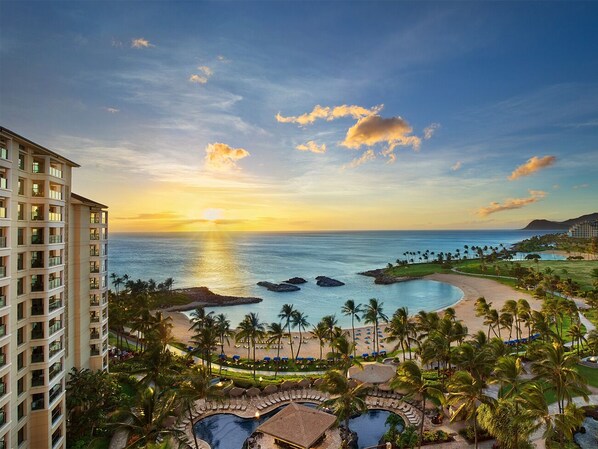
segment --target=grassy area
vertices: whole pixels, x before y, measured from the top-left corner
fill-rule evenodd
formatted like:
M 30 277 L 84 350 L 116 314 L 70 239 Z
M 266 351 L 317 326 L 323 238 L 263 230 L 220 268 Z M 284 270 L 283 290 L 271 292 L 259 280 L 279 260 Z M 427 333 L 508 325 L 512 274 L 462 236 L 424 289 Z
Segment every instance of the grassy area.
M 409 265 L 399 266 L 400 267 L 394 266 L 386 271 L 388 274 L 394 276 L 416 277 L 420 277 L 428 275 L 435 273 L 449 273 L 452 271 L 447 268 L 443 268 L 437 263 L 417 263 Z
M 589 385 L 593 386 L 594 387 L 598 387 L 598 369 L 579 365 L 577 370 L 581 375 L 587 379 Z
M 545 272 L 548 267 L 554 274 L 559 276 L 563 279 L 571 278 L 574 282 L 578 283 L 583 291 L 591 290 L 593 279 L 591 275 L 593 269 L 598 268 L 598 261 L 586 260 L 569 260 L 555 261 L 551 260 L 527 261 L 501 261 L 494 263 L 487 263 L 483 272 L 479 260 L 469 260 L 467 261 L 461 261 L 455 265 L 458 270 L 473 274 L 479 274 L 509 276 L 512 269 L 515 264 L 520 264 L 522 267 L 531 268 Z
M 583 312 L 586 318 L 596 326 L 598 326 L 598 310 L 594 309 L 590 309 Z
M 121 349 L 125 349 L 130 351 L 134 351 L 135 349 L 135 344 L 130 342 L 125 339 L 122 339 L 122 344 L 117 345 L 117 340 L 116 335 L 114 335 L 111 331 L 109 334 L 109 345 L 113 346 L 117 346 Z

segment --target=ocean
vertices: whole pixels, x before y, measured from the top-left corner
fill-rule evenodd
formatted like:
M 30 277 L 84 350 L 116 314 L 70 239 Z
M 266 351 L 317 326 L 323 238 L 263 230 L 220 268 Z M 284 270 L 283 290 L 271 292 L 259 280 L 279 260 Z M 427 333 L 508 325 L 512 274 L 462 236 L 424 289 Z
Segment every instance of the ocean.
M 372 297 L 384 303 L 384 311 L 390 315 L 398 307 L 406 306 L 413 313 L 422 310 L 435 310 L 455 304 L 462 298 L 462 290 L 447 284 L 426 280 L 420 280 L 389 285 L 375 285 L 372 278 L 356 274 L 362 271 L 384 267 L 387 263 L 406 258 L 403 253 L 408 251 L 463 252 L 463 245 L 497 246 L 501 243 L 507 247 L 516 242 L 542 232 L 514 230 L 469 231 L 393 231 L 337 232 L 251 233 L 237 232 L 167 233 L 111 233 L 109 243 L 109 273 L 126 274 L 133 279 L 153 279 L 160 282 L 169 277 L 175 278 L 175 288 L 206 286 L 216 293 L 239 296 L 251 296 L 263 298 L 262 303 L 209 309 L 226 314 L 235 326 L 247 312 L 257 312 L 261 320 L 268 322 L 278 321 L 277 315 L 283 304 L 290 303 L 306 314 L 310 323 L 315 324 L 323 315 L 336 314 L 340 325 L 350 325 L 350 319 L 340 314 L 340 307 L 348 298 L 364 304 Z M 308 280 L 298 292 L 276 293 L 256 285 L 258 281 L 280 282 L 295 276 Z M 323 275 L 345 282 L 345 286 L 325 288 L 316 286 L 314 277 Z

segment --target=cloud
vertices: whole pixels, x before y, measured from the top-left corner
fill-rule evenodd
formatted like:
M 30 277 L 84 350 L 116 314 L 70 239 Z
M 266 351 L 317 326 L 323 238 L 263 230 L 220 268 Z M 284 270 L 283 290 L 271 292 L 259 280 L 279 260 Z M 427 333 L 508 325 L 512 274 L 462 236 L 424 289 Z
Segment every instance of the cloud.
M 111 45 L 116 48 L 121 48 L 123 45 L 122 41 L 119 40 L 115 38 L 112 38 Z
M 326 149 L 326 145 L 325 144 L 319 145 L 314 141 L 309 141 L 305 144 L 301 144 L 297 146 L 296 147 L 297 150 L 303 151 L 307 151 L 315 153 L 325 153 Z
M 388 147 L 381 153 L 386 156 L 391 156 L 393 151 L 396 146 L 410 146 L 415 150 L 419 149 L 421 142 L 419 137 L 411 135 L 412 129 L 410 125 L 403 119 L 399 117 L 384 118 L 378 115 L 372 115 L 359 119 L 357 123 L 348 130 L 345 139 L 341 144 L 347 148 L 358 149 L 362 146 L 366 146 L 370 147 L 380 143 L 388 144 Z
M 199 66 L 198 69 L 201 73 L 202 74 L 193 74 L 189 77 L 189 81 L 193 83 L 200 84 L 206 84 L 213 73 L 212 69 L 210 67 L 206 66 Z
M 556 162 L 556 157 L 552 156 L 545 156 L 541 158 L 534 156 L 528 160 L 525 164 L 518 166 L 511 174 L 508 178 L 510 180 L 514 180 L 524 176 L 528 176 L 544 168 L 548 167 L 552 165 Z
M 436 123 L 431 123 L 428 127 L 424 128 L 424 134 L 423 138 L 428 141 L 434 134 L 437 129 L 440 128 L 440 124 Z
M 588 188 L 589 186 L 589 184 L 585 183 L 584 184 L 574 185 L 572 188 L 575 190 Z
M 229 61 L 226 57 L 222 55 L 218 55 L 217 58 L 218 61 L 221 62 L 229 62 Z
M 344 105 L 332 107 L 316 105 L 311 112 L 302 114 L 303 115 L 285 117 L 278 113 L 275 115 L 277 121 L 281 123 L 296 123 L 302 126 L 314 123 L 318 119 L 323 119 L 327 121 L 331 121 L 338 118 L 347 117 L 351 117 L 357 119 L 375 114 L 382 110 L 383 105 L 374 106 L 373 108 L 369 109 L 360 106 L 352 105 Z
M 132 39 L 131 43 L 131 47 L 137 49 L 154 47 L 156 46 L 152 44 L 146 39 L 142 38 L 138 38 L 136 39 Z
M 350 162 L 342 166 L 341 169 L 342 170 L 355 168 L 365 163 L 370 160 L 372 160 L 376 158 L 374 151 L 370 149 L 366 151 L 359 157 L 354 159 Z
M 507 199 L 503 203 L 493 202 L 487 207 L 482 207 L 477 211 L 478 215 L 485 217 L 491 214 L 503 211 L 522 208 L 530 204 L 533 204 L 546 196 L 546 192 L 537 190 L 529 190 L 530 197 L 524 198 Z
M 115 108 L 111 107 L 105 107 L 104 110 L 109 113 L 114 114 L 120 112 L 120 109 Z
M 142 213 L 135 216 L 123 217 L 111 217 L 111 219 L 120 220 L 164 220 L 179 219 L 183 217 L 180 214 L 171 212 L 162 212 L 158 213 Z
M 193 83 L 200 84 L 206 84 L 208 80 L 209 79 L 205 76 L 203 76 L 196 74 L 194 74 L 189 77 L 189 81 Z
M 205 76 L 210 77 L 213 73 L 212 69 L 210 67 L 203 65 L 205 66 L 199 66 L 198 69 L 199 70 L 204 73 Z
M 233 148 L 226 144 L 222 143 L 211 143 L 206 146 L 205 151 L 206 152 L 205 161 L 206 169 L 222 170 L 241 169 L 237 165 L 237 161 L 251 155 L 248 151 L 242 148 Z
M 451 170 L 453 171 L 457 171 L 462 167 L 462 163 L 461 161 L 457 161 L 454 165 L 451 166 Z

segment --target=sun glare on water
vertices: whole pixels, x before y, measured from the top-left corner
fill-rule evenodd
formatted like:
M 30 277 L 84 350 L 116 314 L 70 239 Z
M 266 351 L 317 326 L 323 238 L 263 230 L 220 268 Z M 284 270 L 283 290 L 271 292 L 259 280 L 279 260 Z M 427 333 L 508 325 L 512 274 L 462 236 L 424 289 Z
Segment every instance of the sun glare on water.
M 210 209 L 205 209 L 202 214 L 202 218 L 209 221 L 215 221 L 221 218 L 223 213 L 223 209 L 208 208 Z

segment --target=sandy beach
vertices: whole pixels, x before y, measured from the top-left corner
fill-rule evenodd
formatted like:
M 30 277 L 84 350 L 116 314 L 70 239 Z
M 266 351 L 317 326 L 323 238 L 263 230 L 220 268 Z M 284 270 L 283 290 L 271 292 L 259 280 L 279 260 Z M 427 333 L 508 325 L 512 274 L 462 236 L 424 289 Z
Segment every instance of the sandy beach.
M 454 306 L 458 319 L 462 320 L 471 334 L 481 330 L 488 329 L 483 324 L 483 320 L 475 316 L 474 304 L 477 298 L 483 296 L 495 308 L 500 309 L 507 300 L 525 298 L 533 309 L 540 309 L 540 303 L 529 294 L 515 290 L 510 287 L 489 279 L 457 274 L 434 274 L 426 277 L 428 279 L 448 283 L 461 289 L 464 294 L 463 299 Z M 172 318 L 174 338 L 182 342 L 189 342 L 193 333 L 188 329 L 191 325 L 189 320 L 184 314 L 177 312 L 165 312 L 165 315 Z M 373 352 L 373 326 L 356 328 L 357 350 L 359 354 Z M 304 333 L 300 356 L 307 357 L 319 357 L 320 351 L 319 342 L 308 333 Z M 246 357 L 247 349 L 231 340 L 230 346 L 225 344 L 225 353 L 230 356 L 237 354 Z M 277 349 L 272 348 L 268 349 L 263 345 L 259 345 L 255 355 L 259 358 L 266 356 L 273 357 L 277 355 Z M 290 351 L 287 339 L 280 351 L 280 357 L 289 356 Z M 299 341 L 299 333 L 293 333 L 293 345 L 296 352 Z M 381 349 L 392 350 L 392 346 L 387 344 L 381 344 Z M 329 348 L 325 347 L 323 352 L 325 356 Z M 387 310 L 389 316 L 394 311 Z M 249 304 L 246 310 L 251 311 Z M 417 313 L 414 309 L 411 313 Z M 385 326 L 381 326 L 382 332 Z

